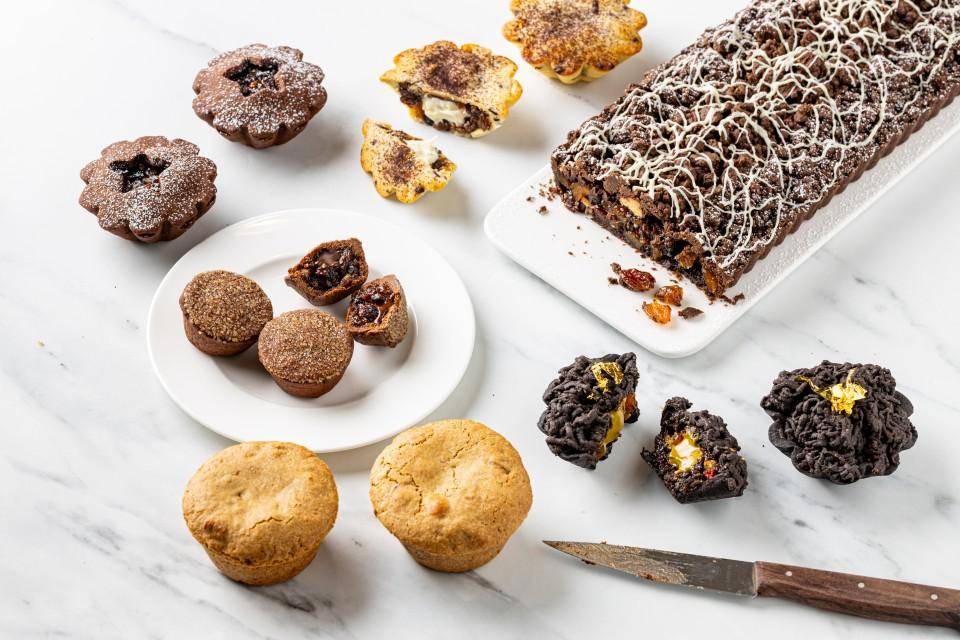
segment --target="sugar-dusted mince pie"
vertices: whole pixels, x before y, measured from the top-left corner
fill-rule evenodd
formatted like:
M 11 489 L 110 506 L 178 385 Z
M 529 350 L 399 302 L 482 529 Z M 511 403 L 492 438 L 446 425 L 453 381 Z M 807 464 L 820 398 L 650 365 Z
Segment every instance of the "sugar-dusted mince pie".
M 723 419 L 706 411 L 690 412 L 691 404 L 686 398 L 675 397 L 667 401 L 662 413 L 660 433 L 656 436 L 653 450 L 644 450 L 641 455 L 657 474 L 673 497 L 680 503 L 688 503 L 741 496 L 747 485 L 747 463 L 739 454 L 740 447 L 735 437 L 730 434 Z
M 253 44 L 216 56 L 196 76 L 193 85 L 196 96 L 192 103 L 196 114 L 229 140 L 260 148 L 283 144 L 298 135 L 325 104 L 327 95 L 321 84 L 325 75 L 319 66 L 302 61 L 302 51 L 285 46 L 269 47 L 262 44 Z
M 300 309 L 286 312 L 267 323 L 260 335 L 258 346 L 259 360 L 281 389 L 294 396 L 313 398 L 327 393 L 339 382 L 352 358 L 354 342 L 343 323 L 331 315 L 316 309 Z
M 319 244 L 307 254 L 295 265 L 289 269 L 285 281 L 287 285 L 294 289 L 314 305 L 323 306 L 338 302 L 358 289 L 368 278 L 368 268 L 361 242 L 355 238 L 331 241 Z
M 273 316 L 272 302 L 256 282 L 242 275 L 223 270 L 199 272 L 185 287 L 180 297 L 179 302 L 183 317 L 185 333 L 190 342 L 201 351 L 213 356 L 231 356 L 242 352 L 254 344 L 264 326 Z
M 406 297 L 399 281 L 395 275 L 387 275 L 366 283 L 353 294 L 346 315 L 347 329 L 356 341 L 364 345 L 395 347 L 403 340 L 407 333 L 409 324 Z
M 599 78 L 642 49 L 642 42 L 638 32 L 647 24 L 646 15 L 629 7 L 629 0 L 512 0 L 510 8 L 515 17 L 503 27 L 504 36 L 521 47 L 522 57 L 544 74 L 567 84 Z
M 495 55 L 488 49 L 474 44 L 466 44 L 460 47 L 450 41 L 438 41 L 423 48 L 405 50 L 394 58 L 395 67 L 384 73 L 380 79 L 398 91 L 402 102 L 407 105 L 412 118 L 438 129 L 470 137 L 478 137 L 489 133 L 500 126 L 508 115 L 509 109 L 522 95 L 522 87 L 513 77 L 517 69 L 516 64 L 506 57 Z
M 428 191 L 438 191 L 445 187 L 457 167 L 434 144 L 393 128 L 388 124 L 367 119 L 362 125 L 363 141 L 361 152 L 361 167 L 371 174 L 377 193 L 386 198 L 394 194 L 399 202 L 413 203 Z
M 101 157 L 87 164 L 79 174 L 86 184 L 79 199 L 80 205 L 96 215 L 102 228 L 125 239 L 147 243 L 176 239 L 213 205 L 216 195 L 215 179 L 218 171 L 213 161 L 198 155 L 199 150 L 196 145 L 181 139 L 170 140 L 161 136 L 145 136 L 132 141 L 119 141 L 103 149 Z
M 562 459 L 584 468 L 592 469 L 609 455 L 614 442 L 618 439 L 625 423 L 636 422 L 638 415 L 635 393 L 638 377 L 635 353 L 609 354 L 599 358 L 577 357 L 573 363 L 559 370 L 558 377 L 549 384 L 543 396 L 547 407 L 539 419 L 538 428 L 545 434 L 548 449 Z

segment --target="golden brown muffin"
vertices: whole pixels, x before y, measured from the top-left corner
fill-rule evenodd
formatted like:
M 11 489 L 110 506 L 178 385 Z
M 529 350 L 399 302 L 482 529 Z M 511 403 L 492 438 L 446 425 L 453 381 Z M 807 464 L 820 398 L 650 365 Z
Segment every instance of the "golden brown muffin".
M 405 50 L 394 58 L 395 67 L 384 73 L 380 79 L 398 91 L 402 102 L 407 105 L 412 118 L 438 129 L 469 137 L 480 137 L 499 127 L 506 118 L 510 108 L 522 96 L 522 87 L 513 77 L 517 70 L 516 64 L 506 57 L 493 54 L 490 50 L 475 44 L 466 44 L 461 47 L 450 41 L 438 41 L 423 48 Z
M 341 379 L 352 358 L 354 343 L 344 324 L 331 315 L 316 309 L 301 309 L 286 312 L 268 322 L 261 333 L 258 345 L 258 355 L 262 365 L 284 391 L 295 396 L 312 398 L 321 396 L 331 390 Z
M 641 50 L 642 42 L 638 32 L 647 24 L 646 15 L 629 7 L 629 0 L 512 0 L 510 8 L 516 17 L 505 25 L 503 31 L 505 38 L 520 45 L 524 59 L 550 78 L 555 78 L 566 84 L 596 79 Z
M 231 356 L 242 352 L 254 344 L 264 326 L 273 316 L 272 302 L 256 282 L 242 275 L 223 270 L 200 272 L 186 285 L 179 299 L 187 338 L 198 349 L 210 355 L 219 356 Z
M 457 167 L 433 143 L 392 128 L 389 124 L 367 119 L 362 126 L 363 141 L 361 152 L 361 167 L 371 175 L 377 191 L 384 199 L 395 193 L 397 200 L 403 203 L 413 203 L 427 192 L 438 191 L 445 187 Z
M 185 490 L 182 503 L 184 519 L 192 535 L 203 547 L 217 568 L 231 579 L 254 585 L 274 584 L 294 577 L 313 560 L 322 541 L 334 525 L 338 510 L 338 492 L 333 476 L 326 464 L 309 450 L 296 444 L 281 442 L 248 442 L 228 447 L 207 460 L 192 477 Z
M 528 475 L 516 450 L 505 438 L 484 425 L 470 420 L 458 419 L 438 421 L 410 429 L 398 435 L 376 460 L 370 474 L 370 495 L 375 514 L 381 522 L 405 547 L 417 562 L 432 569 L 449 572 L 461 572 L 475 569 L 495 557 L 525 518 L 532 504 L 532 494 Z

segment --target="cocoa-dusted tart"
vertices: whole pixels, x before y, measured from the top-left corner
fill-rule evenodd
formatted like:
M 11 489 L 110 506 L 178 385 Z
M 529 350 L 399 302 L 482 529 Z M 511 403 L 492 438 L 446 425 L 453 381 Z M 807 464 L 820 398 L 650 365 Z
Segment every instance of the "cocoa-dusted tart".
M 324 242 L 316 246 L 295 265 L 289 269 L 285 281 L 287 285 L 294 289 L 314 305 L 323 306 L 338 302 L 358 289 L 368 278 L 368 268 L 361 242 L 355 238 L 348 239 Z
M 412 136 L 403 131 L 392 128 L 389 124 L 368 119 L 362 125 L 363 140 L 360 159 L 362 169 L 370 174 L 377 192 L 384 198 L 394 195 L 398 201 L 407 204 L 415 202 L 426 193 L 438 191 L 445 188 L 457 166 L 439 149 L 432 142 Z
M 260 361 L 279 386 L 289 394 L 301 397 L 318 397 L 330 391 L 341 379 L 352 358 L 354 343 L 344 324 L 331 315 L 317 309 L 302 309 L 286 312 L 268 322 L 261 332 L 258 347 Z
M 320 67 L 303 61 L 301 50 L 284 46 L 271 47 L 261 44 L 252 44 L 220 55 L 209 62 L 207 67 L 198 72 L 193 84 L 196 95 L 192 105 L 195 113 L 229 140 L 260 148 L 283 144 L 298 135 L 325 104 L 327 95 L 322 85 L 324 74 Z
M 147 243 L 176 239 L 188 229 L 213 205 L 216 195 L 217 168 L 211 160 L 198 155 L 199 148 L 188 141 L 157 136 L 144 136 L 132 141 L 118 141 L 102 150 L 101 157 L 87 164 L 79 174 L 86 184 L 79 199 L 80 205 L 97 216 L 101 228 L 125 239 Z
M 193 345 L 205 353 L 216 356 L 231 356 L 242 352 L 254 344 L 264 326 L 273 316 L 272 302 L 258 284 L 245 276 L 224 270 L 200 272 L 186 285 L 179 299 L 186 336 Z
M 356 341 L 364 345 L 395 347 L 403 340 L 407 333 L 409 322 L 406 299 L 402 286 L 395 275 L 387 275 L 366 283 L 353 295 L 346 316 L 347 329 Z

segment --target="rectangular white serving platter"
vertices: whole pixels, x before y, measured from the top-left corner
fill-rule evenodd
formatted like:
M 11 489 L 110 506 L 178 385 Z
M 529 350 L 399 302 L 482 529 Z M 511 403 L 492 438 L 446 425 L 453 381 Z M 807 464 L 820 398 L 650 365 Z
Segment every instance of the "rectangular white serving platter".
M 608 284 L 607 278 L 612 276 L 611 263 L 648 270 L 656 276 L 658 286 L 673 281 L 677 276 L 643 256 L 585 216 L 572 213 L 556 198 L 550 200 L 542 195 L 552 183 L 552 173 L 547 165 L 500 201 L 485 218 L 485 233 L 502 252 L 650 352 L 669 359 L 690 356 L 708 345 L 794 270 L 960 129 L 960 101 L 954 101 L 903 143 L 807 221 L 742 278 L 736 287 L 726 293 L 730 298 L 743 293 L 744 299 L 734 306 L 720 301 L 711 305 L 705 295 L 691 282 L 680 280 L 684 290 L 684 305 L 702 309 L 705 314 L 687 321 L 674 314 L 670 325 L 656 325 L 643 314 L 641 303 L 653 297 Z

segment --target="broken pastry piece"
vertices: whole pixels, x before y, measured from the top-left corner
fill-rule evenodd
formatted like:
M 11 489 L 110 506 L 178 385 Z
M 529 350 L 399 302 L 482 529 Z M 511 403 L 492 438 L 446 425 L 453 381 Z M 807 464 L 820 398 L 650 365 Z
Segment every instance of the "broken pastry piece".
M 357 238 L 320 243 L 289 270 L 284 282 L 314 305 L 321 306 L 336 303 L 360 288 L 368 276 L 368 268 L 362 246 Z
M 394 129 L 388 124 L 367 119 L 363 122 L 362 131 L 364 140 L 361 150 L 361 167 L 371 175 L 377 192 L 385 198 L 395 195 L 398 201 L 412 204 L 428 191 L 439 191 L 445 187 L 456 168 L 455 164 L 451 161 L 431 142 L 414 137 L 402 131 Z
M 408 108 L 412 118 L 442 131 L 448 131 L 467 137 L 481 137 L 499 127 L 507 117 L 510 107 L 520 99 L 522 87 L 513 77 L 517 70 L 516 64 L 506 57 L 495 55 L 488 49 L 474 44 L 466 44 L 460 47 L 450 41 L 439 41 L 420 49 L 407 49 L 394 58 L 395 67 L 384 73 L 380 79 L 398 91 L 401 100 Z
M 642 456 L 653 468 L 673 497 L 681 504 L 741 496 L 747 485 L 747 464 L 739 453 L 740 448 L 736 439 L 729 432 L 722 418 L 704 411 L 690 412 L 691 403 L 683 397 L 674 397 L 665 404 L 661 419 L 661 430 L 655 439 L 654 450 L 643 450 Z
M 356 341 L 364 345 L 395 347 L 403 340 L 407 333 L 409 322 L 406 299 L 403 289 L 395 275 L 388 275 L 366 283 L 353 295 L 346 314 L 347 330 Z
M 592 80 L 605 74 L 642 49 L 642 42 L 638 32 L 647 24 L 646 15 L 629 7 L 629 0 L 512 0 L 510 9 L 516 17 L 504 26 L 503 33 L 507 39 L 519 45 L 524 59 L 548 77 L 557 79 L 566 84 Z
M 638 415 L 635 393 L 638 377 L 635 353 L 609 354 L 599 358 L 580 356 L 570 365 L 559 370 L 558 377 L 549 384 L 542 398 L 548 407 L 539 419 L 538 428 L 545 434 L 548 448 L 562 459 L 584 468 L 592 469 L 609 455 L 612 445 L 620 436 L 625 423 L 636 422 Z

